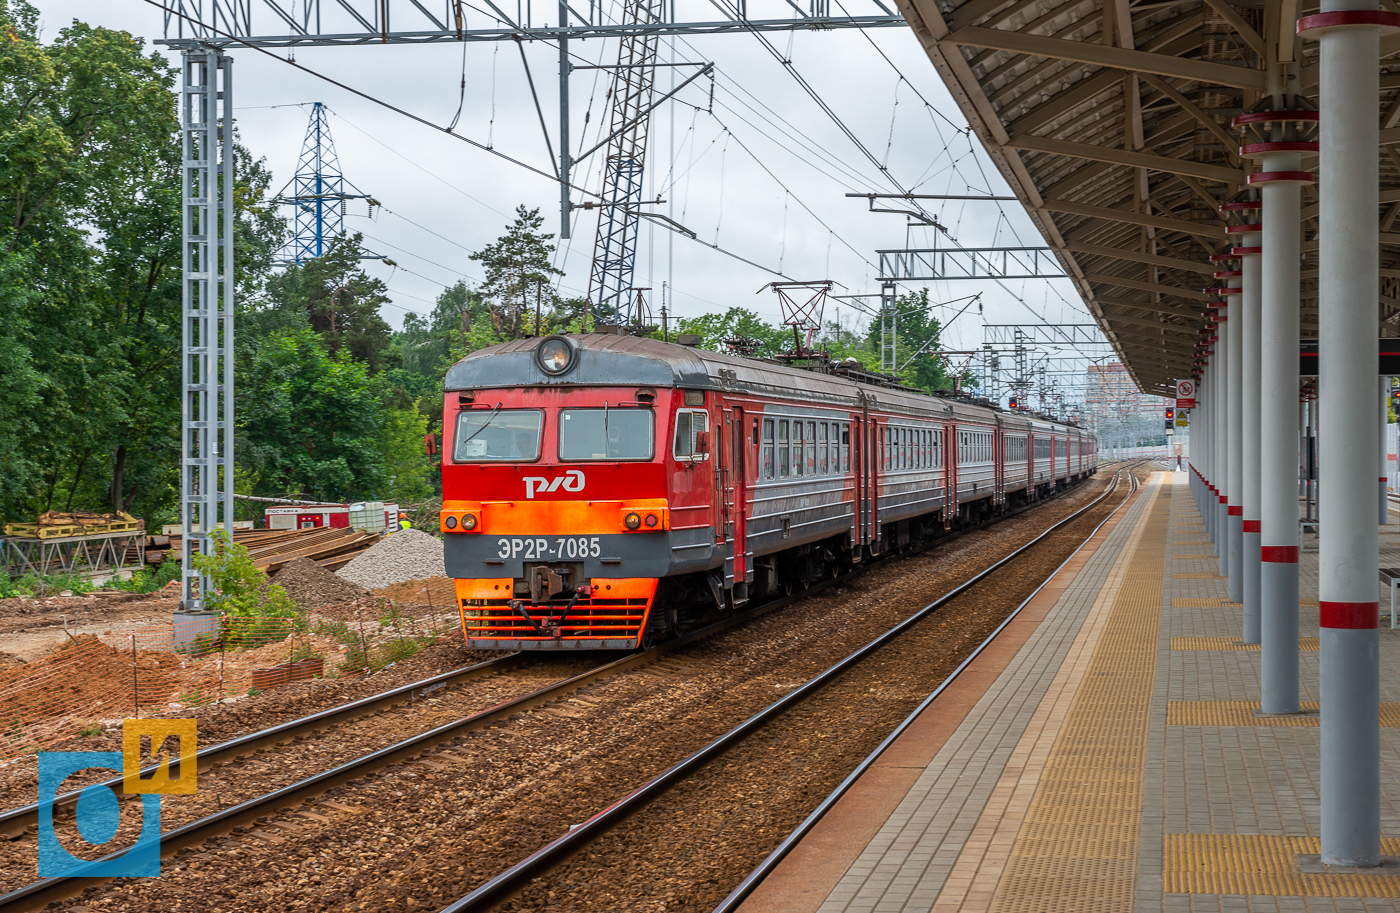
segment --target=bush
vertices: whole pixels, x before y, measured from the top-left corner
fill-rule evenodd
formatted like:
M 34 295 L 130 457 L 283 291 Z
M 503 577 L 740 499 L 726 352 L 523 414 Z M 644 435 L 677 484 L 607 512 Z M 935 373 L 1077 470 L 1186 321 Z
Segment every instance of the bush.
M 174 560 L 165 560 L 158 566 L 137 570 L 129 579 L 123 580 L 114 578 L 106 586 L 110 588 L 131 593 L 145 594 L 157 591 L 169 583 L 180 579 L 181 563 Z
M 213 553 L 192 555 L 192 565 L 209 578 L 211 592 L 205 594 L 205 602 L 210 610 L 242 617 L 271 618 L 301 618 L 302 613 L 281 585 L 270 583 L 266 575 L 256 567 L 246 548 L 232 541 L 228 533 L 217 529 L 210 537 L 213 544 Z

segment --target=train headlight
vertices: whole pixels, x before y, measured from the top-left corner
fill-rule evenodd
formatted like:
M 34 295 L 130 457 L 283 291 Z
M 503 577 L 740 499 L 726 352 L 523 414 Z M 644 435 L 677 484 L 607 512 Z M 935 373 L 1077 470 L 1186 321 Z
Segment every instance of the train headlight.
M 631 512 L 626 515 L 624 520 L 624 524 L 628 530 L 636 530 L 641 527 L 642 520 L 639 514 Z
M 542 370 L 551 375 L 559 375 L 568 371 L 573 365 L 575 358 L 575 350 L 572 344 L 567 338 L 560 336 L 550 336 L 543 339 L 536 349 L 536 359 Z
M 462 519 L 462 527 L 466 530 L 474 530 L 477 525 L 477 519 L 475 515 L 470 513 L 464 515 Z
M 444 525 L 450 530 L 455 529 L 458 524 L 457 517 L 449 515 L 444 519 Z

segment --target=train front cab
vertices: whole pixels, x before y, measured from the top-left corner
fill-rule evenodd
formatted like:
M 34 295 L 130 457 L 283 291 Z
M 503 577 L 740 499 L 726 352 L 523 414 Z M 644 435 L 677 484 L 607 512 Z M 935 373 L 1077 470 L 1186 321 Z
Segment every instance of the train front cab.
M 704 391 L 633 385 L 625 387 L 533 386 L 449 392 L 444 400 L 444 507 L 441 518 L 448 575 L 454 577 L 467 645 L 483 649 L 632 649 L 641 646 L 657 599 L 659 580 L 684 568 L 689 553 L 698 568 L 710 564 L 714 533 L 714 489 L 710 477 L 710 417 Z

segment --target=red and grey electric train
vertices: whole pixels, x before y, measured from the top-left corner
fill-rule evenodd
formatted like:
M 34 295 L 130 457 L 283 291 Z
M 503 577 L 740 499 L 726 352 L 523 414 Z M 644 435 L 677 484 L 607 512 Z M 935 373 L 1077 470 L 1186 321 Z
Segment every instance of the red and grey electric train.
M 633 649 L 659 640 L 711 616 L 830 577 L 873 556 L 910 547 L 1079 482 L 1096 471 L 1095 438 L 1080 428 L 893 387 L 629 336 L 590 334 L 519 340 L 477 351 L 446 372 L 442 456 L 446 571 L 454 580 L 468 645 L 488 649 Z

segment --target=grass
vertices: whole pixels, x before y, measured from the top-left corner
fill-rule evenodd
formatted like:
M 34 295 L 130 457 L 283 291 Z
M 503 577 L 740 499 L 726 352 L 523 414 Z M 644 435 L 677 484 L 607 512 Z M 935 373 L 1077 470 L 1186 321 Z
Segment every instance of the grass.
M 114 578 L 106 584 L 108 588 L 133 593 L 143 594 L 155 592 L 170 582 L 180 579 L 180 563 L 172 560 L 167 560 L 154 567 L 137 570 L 129 579 L 123 580 Z
M 57 594 L 66 590 L 75 594 L 88 593 L 95 589 L 90 580 L 80 575 L 68 574 L 45 576 L 25 576 L 10 580 L 7 575 L 0 574 L 0 598 L 47 596 Z

